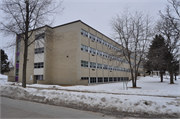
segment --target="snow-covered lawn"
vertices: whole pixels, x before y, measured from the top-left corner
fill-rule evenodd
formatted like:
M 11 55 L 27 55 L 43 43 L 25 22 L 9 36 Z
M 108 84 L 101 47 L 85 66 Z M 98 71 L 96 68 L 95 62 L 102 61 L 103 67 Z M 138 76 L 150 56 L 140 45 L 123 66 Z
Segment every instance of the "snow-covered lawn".
M 20 84 L 9 85 L 13 83 L 5 82 L 4 80 L 0 80 L 1 88 L 1 95 L 7 96 L 34 101 L 42 102 L 47 103 L 58 105 L 64 105 L 69 106 L 69 105 L 81 108 L 101 110 L 102 109 L 108 111 L 115 111 L 139 113 L 145 113 L 157 115 L 162 114 L 174 115 L 178 115 L 180 112 L 179 108 L 180 104 L 180 79 L 176 79 L 175 84 L 169 84 L 169 79 L 164 79 L 164 82 L 160 83 L 160 78 L 156 76 L 152 77 L 141 77 L 137 82 L 137 86 L 142 88 L 140 89 L 136 89 L 128 88 L 128 90 L 123 90 L 123 82 L 105 84 L 101 84 L 86 86 L 69 86 L 63 87 L 65 86 L 51 85 L 41 85 L 39 84 L 27 85 L 27 87 L 32 87 L 25 89 L 16 85 Z M 131 82 L 129 82 L 128 87 L 132 86 Z M 45 89 L 38 89 L 40 88 L 47 88 Z
M 180 96 L 180 80 L 175 81 L 174 80 L 175 84 L 169 84 L 169 76 L 168 79 L 165 79 L 167 77 L 164 77 L 164 82 L 160 82 L 160 78 L 156 76 L 151 77 L 147 76 L 148 77 L 140 77 L 139 81 L 138 79 L 137 82 L 137 87 L 141 87 L 141 89 L 136 89 L 128 88 L 128 90 L 123 90 L 123 82 L 110 83 L 102 84 L 98 84 L 86 86 L 79 85 L 75 86 L 68 86 L 50 85 L 45 85 L 37 84 L 27 85 L 27 87 L 45 88 L 48 89 L 57 89 L 70 91 L 74 90 L 73 91 L 94 92 L 99 93 L 105 93 L 130 94 L 145 95 L 164 96 Z M 128 87 L 132 87 L 132 82 L 128 82 Z M 15 83 L 15 85 L 23 85 L 20 83 Z M 5 84 L 14 84 L 9 82 Z

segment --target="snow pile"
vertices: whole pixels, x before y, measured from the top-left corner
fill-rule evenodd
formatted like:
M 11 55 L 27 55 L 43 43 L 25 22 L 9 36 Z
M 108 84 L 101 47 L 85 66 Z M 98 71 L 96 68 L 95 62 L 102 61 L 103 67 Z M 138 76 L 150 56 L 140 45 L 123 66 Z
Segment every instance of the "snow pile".
M 78 92 L 55 90 L 41 90 L 33 88 L 24 88 L 16 86 L 8 85 L 2 85 L 1 88 L 1 95 L 10 97 L 15 98 L 22 99 L 50 104 L 59 105 L 70 106 L 76 108 L 86 109 L 91 110 L 104 110 L 114 112 L 126 112 L 156 115 L 172 115 L 176 116 L 180 113 L 179 109 L 180 103 L 180 99 L 178 98 L 170 98 L 147 96 L 124 95 L 102 94 L 104 93 L 90 93 Z

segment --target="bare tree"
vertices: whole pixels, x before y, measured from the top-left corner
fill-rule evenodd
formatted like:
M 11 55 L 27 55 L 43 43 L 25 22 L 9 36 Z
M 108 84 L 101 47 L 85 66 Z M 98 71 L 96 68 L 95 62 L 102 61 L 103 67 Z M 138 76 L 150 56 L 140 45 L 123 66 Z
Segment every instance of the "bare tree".
M 179 13 L 180 7 L 180 1 L 176 0 L 168 0 L 169 4 L 167 5 L 165 10 L 165 14 L 161 13 L 161 11 L 159 12 L 161 17 L 157 22 L 156 29 L 156 31 L 163 35 L 165 39 L 168 46 L 169 52 L 167 55 L 167 68 L 170 74 L 170 84 L 172 84 L 174 83 L 173 78 L 173 73 L 174 75 L 176 61 L 177 61 L 180 55 L 180 36 L 180 11 Z
M 119 44 L 121 44 L 122 48 L 120 49 L 122 50 L 121 53 L 116 52 L 114 55 L 118 55 L 116 56 L 121 57 L 126 60 L 126 61 L 129 65 L 130 71 L 131 69 L 132 86 L 134 87 L 138 86 L 136 84 L 138 73 L 139 66 L 140 68 L 142 64 L 142 59 L 143 59 L 148 49 L 149 44 L 153 35 L 152 30 L 153 25 L 152 23 L 152 19 L 149 14 L 145 14 L 141 12 L 137 11 L 133 14 L 129 13 L 127 9 L 121 16 L 117 15 L 116 17 L 111 20 L 111 25 L 113 30 L 115 34 L 114 37 Z
M 169 4 L 166 6 L 165 10 L 165 14 L 163 14 L 160 10 L 159 12 L 159 16 L 160 14 L 161 18 L 166 19 L 168 19 L 171 24 L 172 26 L 173 24 L 173 26 L 176 30 L 180 32 L 180 24 L 177 25 L 177 22 L 180 21 L 180 1 L 178 0 L 167 0 Z
M 31 35 L 32 36 L 34 32 L 34 30 L 42 26 L 47 25 L 51 25 L 53 20 L 51 16 L 56 13 L 62 13 L 63 9 L 61 6 L 62 6 L 62 1 L 61 1 L 57 3 L 56 1 L 52 0 L 3 0 L 1 7 L 1 11 L 4 12 L 5 16 L 1 22 L 1 30 L 4 34 L 6 36 L 15 36 L 19 37 L 20 35 L 20 39 L 17 41 L 22 43 L 23 45 L 23 70 L 22 83 L 22 87 L 26 88 L 26 73 L 27 61 L 28 47 L 39 37 L 41 37 L 41 35 L 32 39 Z M 45 34 L 51 34 L 50 28 L 49 30 L 48 28 L 44 30 Z M 8 46 L 12 46 L 16 44 L 16 40 L 13 43 Z

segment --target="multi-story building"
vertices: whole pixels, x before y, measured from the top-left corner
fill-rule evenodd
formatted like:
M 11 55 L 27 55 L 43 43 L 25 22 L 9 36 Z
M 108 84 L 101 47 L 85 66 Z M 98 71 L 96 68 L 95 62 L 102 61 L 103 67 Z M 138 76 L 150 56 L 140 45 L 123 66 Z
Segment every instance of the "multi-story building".
M 113 52 L 122 53 L 122 47 L 117 43 L 93 28 L 79 20 L 73 22 L 54 27 L 46 26 L 34 30 L 32 37 L 31 36 L 30 41 L 36 38 L 38 39 L 28 47 L 27 72 L 26 83 L 31 84 L 35 83 L 42 84 L 77 85 L 87 85 L 91 83 L 113 82 L 127 80 L 131 79 L 130 71 L 129 66 L 125 60 L 117 57 L 113 55 L 112 56 Z M 15 76 L 16 74 L 15 81 L 22 82 L 23 52 L 23 43 L 19 42 L 21 37 L 18 34 L 17 39 L 16 55 Z M 52 31 L 53 37 L 47 37 L 44 29 L 49 29 Z

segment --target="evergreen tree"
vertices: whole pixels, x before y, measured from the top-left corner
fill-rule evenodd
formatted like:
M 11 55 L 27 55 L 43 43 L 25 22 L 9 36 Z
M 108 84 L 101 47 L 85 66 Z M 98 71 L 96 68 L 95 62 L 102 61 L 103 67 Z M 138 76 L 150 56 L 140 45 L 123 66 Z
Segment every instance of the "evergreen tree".
M 147 57 L 148 60 L 147 61 L 145 65 L 145 68 L 149 69 L 150 71 L 152 70 L 156 70 L 160 71 L 161 78 L 161 82 L 163 82 L 163 74 L 166 69 L 167 65 L 166 66 L 167 59 L 168 49 L 165 42 L 164 38 L 160 35 L 156 35 L 152 42 L 152 44 L 150 46 L 149 51 Z
M 8 60 L 8 56 L 7 55 L 4 51 L 4 50 L 1 49 L 1 61 L 0 59 L 1 63 L 1 74 L 5 74 L 3 73 L 8 72 L 10 71 L 9 65 L 9 62 L 6 60 Z

